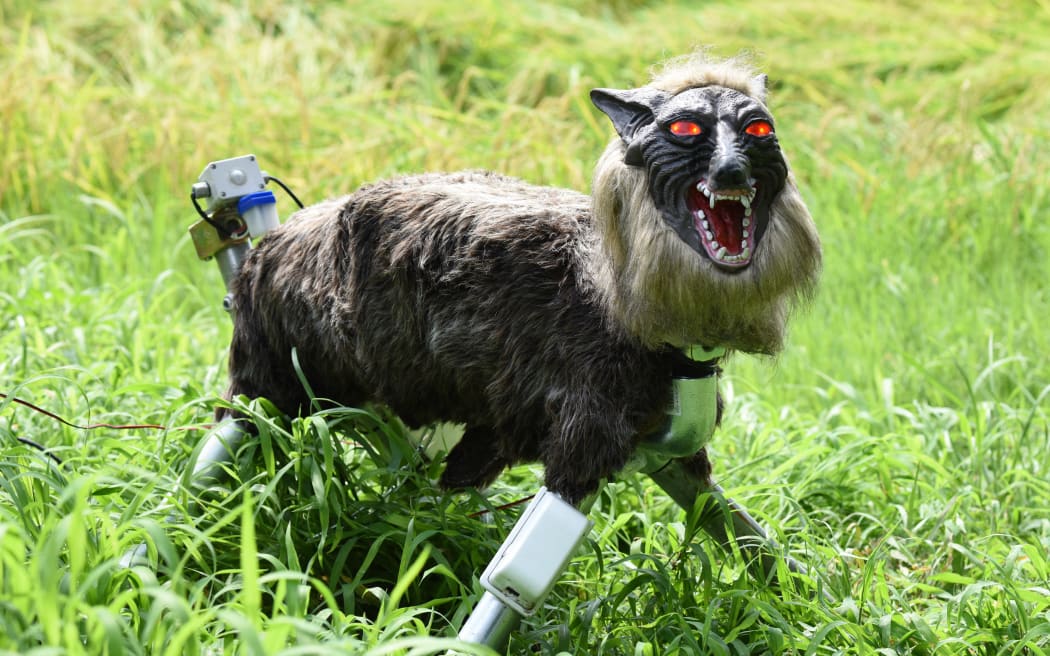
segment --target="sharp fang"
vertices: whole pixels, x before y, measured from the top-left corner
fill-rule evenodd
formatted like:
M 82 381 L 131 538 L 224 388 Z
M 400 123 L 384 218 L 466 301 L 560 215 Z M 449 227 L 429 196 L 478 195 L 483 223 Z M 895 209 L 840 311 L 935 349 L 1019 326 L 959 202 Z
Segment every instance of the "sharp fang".
M 743 204 L 745 208 L 750 208 L 751 200 L 751 198 L 747 195 L 743 195 L 745 196 L 741 196 L 739 200 L 740 200 L 741 204 Z
M 719 259 L 723 259 L 724 260 L 727 254 L 727 249 L 726 247 L 722 247 L 717 251 L 716 255 Z
M 709 203 L 712 210 L 715 206 L 718 199 L 718 198 L 717 194 L 711 194 L 709 198 Z
M 750 251 L 749 247 L 745 247 L 740 254 L 741 258 L 746 258 L 750 256 Z

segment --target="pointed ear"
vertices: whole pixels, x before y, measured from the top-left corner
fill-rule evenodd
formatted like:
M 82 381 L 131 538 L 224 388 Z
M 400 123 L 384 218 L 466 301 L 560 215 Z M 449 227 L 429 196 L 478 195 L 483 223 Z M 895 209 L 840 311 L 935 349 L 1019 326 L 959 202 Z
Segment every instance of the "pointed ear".
M 647 87 L 636 89 L 622 90 L 598 88 L 591 90 L 590 97 L 594 105 L 608 116 L 621 138 L 629 145 L 641 128 L 653 122 L 655 112 L 667 98 L 666 93 Z
M 768 83 L 768 75 L 764 74 L 758 74 L 752 78 L 751 88 L 754 93 L 755 98 L 764 103 L 766 102 Z

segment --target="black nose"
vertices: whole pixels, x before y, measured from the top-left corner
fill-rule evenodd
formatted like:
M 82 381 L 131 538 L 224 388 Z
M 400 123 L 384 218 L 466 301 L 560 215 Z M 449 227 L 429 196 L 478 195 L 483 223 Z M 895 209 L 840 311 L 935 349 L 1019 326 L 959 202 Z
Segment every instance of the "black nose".
M 736 157 L 725 157 L 714 163 L 709 179 L 709 186 L 714 189 L 730 189 L 748 187 L 749 174 L 748 167 Z

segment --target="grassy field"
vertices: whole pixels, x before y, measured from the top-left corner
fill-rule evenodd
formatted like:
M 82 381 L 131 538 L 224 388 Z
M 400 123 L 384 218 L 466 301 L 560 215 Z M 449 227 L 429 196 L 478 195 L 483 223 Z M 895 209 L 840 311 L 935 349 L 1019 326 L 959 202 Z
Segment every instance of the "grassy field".
M 173 490 L 224 385 L 229 322 L 220 307 L 222 283 L 213 264 L 198 262 L 185 229 L 194 219 L 187 192 L 207 161 L 253 152 L 305 200 L 318 200 L 397 172 L 486 167 L 540 183 L 588 190 L 591 167 L 613 131 L 586 98 L 592 86 L 637 87 L 660 60 L 704 45 L 723 57 L 747 50 L 768 74 L 780 138 L 823 236 L 826 267 L 819 295 L 793 325 L 787 350 L 777 361 L 737 356 L 726 367 L 727 418 L 713 445 L 717 476 L 811 572 L 774 590 L 748 577 L 739 557 L 725 555 L 658 489 L 640 478 L 609 485 L 591 513 L 595 529 L 545 606 L 512 641 L 511 654 L 1046 654 L 1050 652 L 1050 76 L 1050 3 L 1033 2 L 663 2 L 578 0 L 562 3 L 480 0 L 464 11 L 454 3 L 155 0 L 0 0 L 0 392 L 36 403 L 76 423 L 157 423 L 168 429 L 76 430 L 0 398 L 0 652 L 23 654 L 434 654 L 446 650 L 480 592 L 475 579 L 518 513 L 506 509 L 487 522 L 476 512 L 532 493 L 540 472 L 523 466 L 502 477 L 491 497 L 438 494 L 430 483 L 440 468 L 420 462 L 386 423 L 355 409 L 282 424 L 257 406 L 264 431 L 246 447 L 229 488 L 193 501 Z M 162 572 L 119 567 L 121 553 L 146 540 Z M 17 439 L 43 444 L 61 465 Z M 282 214 L 293 205 L 278 191 Z

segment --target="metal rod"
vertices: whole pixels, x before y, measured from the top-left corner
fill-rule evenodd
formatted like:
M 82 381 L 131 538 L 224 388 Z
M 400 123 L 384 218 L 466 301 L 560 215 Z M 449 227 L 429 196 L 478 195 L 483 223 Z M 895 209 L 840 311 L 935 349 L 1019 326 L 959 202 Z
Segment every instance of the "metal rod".
M 185 475 L 184 489 L 198 491 L 208 486 L 221 482 L 225 474 L 223 465 L 230 463 L 245 434 L 244 430 L 236 420 L 227 417 L 214 427 L 204 438 L 191 471 Z M 128 568 L 139 566 L 150 567 L 147 543 L 139 543 L 125 552 L 119 560 L 121 567 Z M 169 521 L 173 521 L 175 517 L 174 512 L 168 516 Z
M 214 258 L 217 264 L 226 289 L 229 290 L 233 280 L 236 276 L 240 268 L 241 264 L 246 257 L 251 247 L 247 241 L 230 246 L 215 253 Z
M 141 566 L 145 567 L 149 567 L 148 548 L 145 542 L 136 545 L 124 552 L 119 561 L 120 567 L 124 569 L 128 569 Z
M 223 465 L 233 461 L 233 457 L 245 435 L 245 431 L 237 420 L 226 417 L 207 434 L 201 446 L 192 470 L 186 482 L 189 489 L 200 488 L 222 481 L 224 476 Z
M 507 647 L 511 633 L 521 624 L 522 616 L 508 606 L 504 604 L 494 595 L 490 592 L 486 591 L 459 632 L 458 638 L 465 642 L 487 646 L 499 652 L 504 653 Z
M 725 496 L 723 490 L 719 485 L 698 479 L 679 461 L 673 460 L 663 468 L 648 474 L 674 501 L 687 510 L 692 508 L 697 498 L 704 494 L 708 496 L 700 517 L 701 526 L 722 548 L 731 553 L 734 545 L 750 558 L 749 563 L 759 568 L 758 572 L 766 581 L 776 577 L 776 553 L 781 553 L 790 571 L 797 573 L 806 573 L 805 566 L 783 553 L 781 547 L 773 540 L 768 537 L 765 531 L 749 513 L 733 500 Z M 732 534 L 728 531 L 727 520 L 732 523 Z

